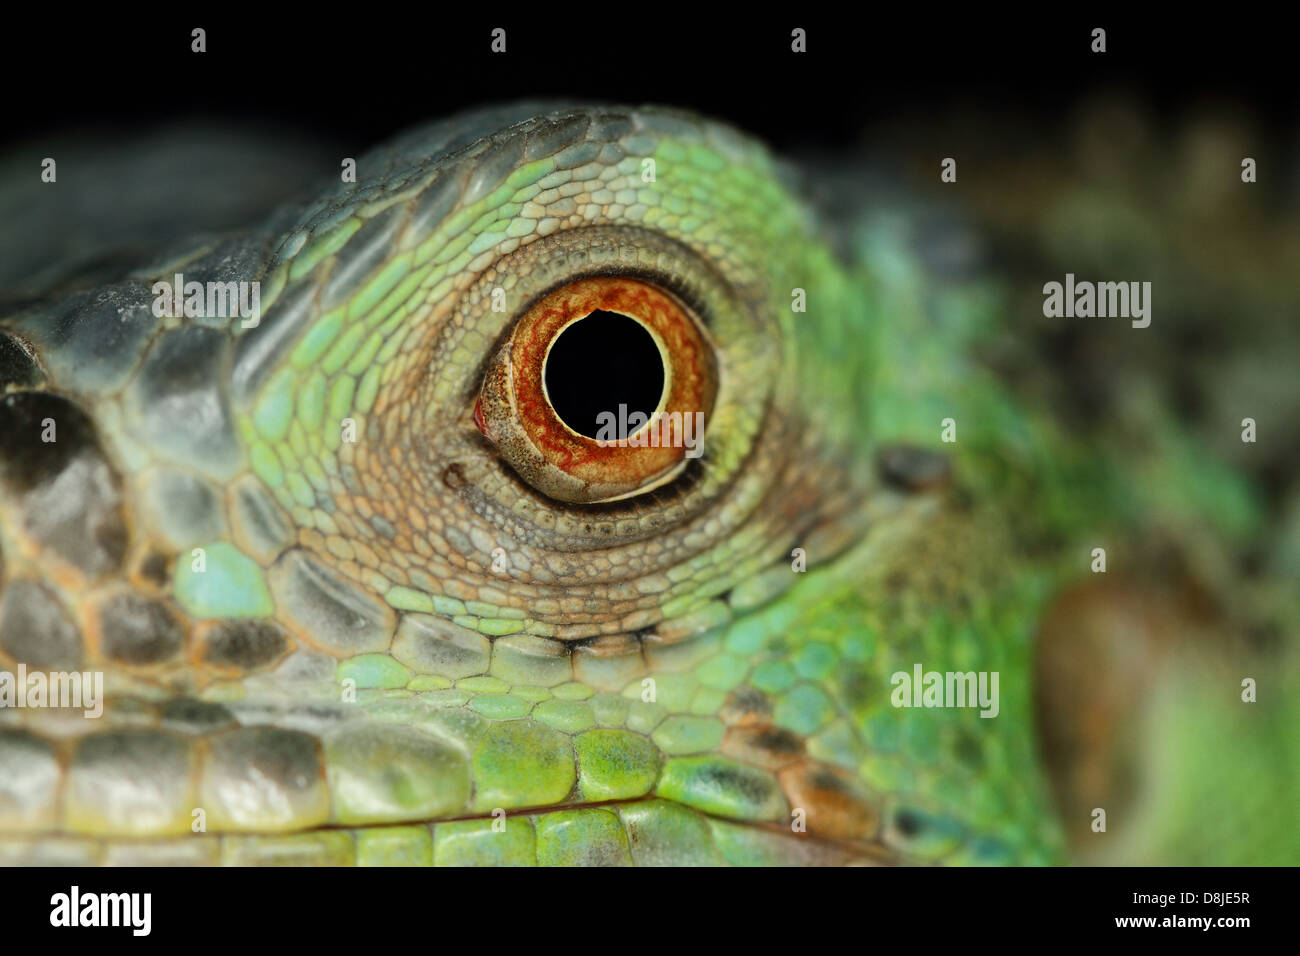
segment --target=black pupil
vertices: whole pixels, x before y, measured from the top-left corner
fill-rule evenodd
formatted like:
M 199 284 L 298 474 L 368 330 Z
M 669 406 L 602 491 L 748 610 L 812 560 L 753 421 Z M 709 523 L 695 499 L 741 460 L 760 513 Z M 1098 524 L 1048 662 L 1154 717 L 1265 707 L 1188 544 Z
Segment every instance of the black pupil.
M 664 387 L 664 370 L 661 355 L 649 331 L 638 322 L 621 314 L 598 310 L 568 326 L 552 344 L 544 369 L 545 386 L 553 409 L 563 422 L 577 433 L 592 438 L 623 438 L 637 429 L 643 420 L 627 421 L 637 411 L 648 418 L 658 407 Z M 602 425 L 612 421 L 613 428 L 598 434 Z

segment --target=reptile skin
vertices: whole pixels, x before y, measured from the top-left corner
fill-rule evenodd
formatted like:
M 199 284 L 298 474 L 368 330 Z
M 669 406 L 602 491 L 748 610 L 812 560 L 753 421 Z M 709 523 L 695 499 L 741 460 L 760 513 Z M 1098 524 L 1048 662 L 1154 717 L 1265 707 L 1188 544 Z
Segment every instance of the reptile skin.
M 1089 551 L 1101 538 L 1116 555 L 1143 506 L 1102 457 L 989 370 L 976 349 L 1006 326 L 1006 289 L 977 271 L 946 269 L 917 253 L 905 208 L 874 217 L 809 205 L 799 173 L 732 128 L 666 108 L 501 108 L 434 124 L 357 160 L 357 180 L 280 207 L 252 230 L 179 244 L 119 272 L 11 294 L 0 329 L 0 670 L 103 671 L 108 701 L 99 720 L 54 709 L 0 709 L 0 862 L 127 864 L 606 864 L 1059 863 L 1087 855 L 1090 836 L 1117 862 L 1296 862 L 1296 697 L 1272 688 L 1246 717 L 1237 699 L 1243 669 L 1162 670 L 1142 714 L 1163 763 L 1154 784 L 1109 804 L 1110 835 L 1087 833 L 1093 803 L 1071 804 L 1083 758 L 1053 770 L 1067 739 L 1111 769 L 1119 757 L 1059 728 L 1050 703 L 1091 665 L 1056 675 L 1035 642 L 1099 613 L 1150 607 L 1141 596 L 1088 595 Z M 636 275 L 693 303 L 716 351 L 720 383 L 703 456 L 674 481 L 645 495 L 587 506 L 554 501 L 522 481 L 474 425 L 474 405 L 488 360 L 528 305 L 550 289 L 588 275 Z M 891 673 L 924 669 L 1000 674 L 999 713 L 891 707 Z M 180 273 L 190 282 L 260 282 L 261 319 L 155 316 L 153 285 Z M 1201 487 L 1163 491 L 1170 509 L 1226 500 L 1248 530 L 1262 521 L 1243 478 L 1209 464 Z M 1181 631 L 1181 604 L 1169 597 L 1163 625 Z M 953 417 L 958 441 L 940 443 L 941 421 Z

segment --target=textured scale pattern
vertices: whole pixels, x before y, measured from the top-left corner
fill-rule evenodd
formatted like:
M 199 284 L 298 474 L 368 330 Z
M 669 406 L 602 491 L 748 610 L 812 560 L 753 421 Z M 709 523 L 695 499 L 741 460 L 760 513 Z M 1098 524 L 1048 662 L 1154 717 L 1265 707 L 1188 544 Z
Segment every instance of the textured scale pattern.
M 968 343 L 993 325 L 1000 299 L 980 281 L 930 270 L 888 229 L 835 235 L 800 197 L 795 176 L 730 128 L 668 110 L 522 106 L 436 124 L 358 161 L 359 181 L 281 210 L 250 234 L 206 240 L 93 290 L 62 294 L 4 317 L 0 330 L 0 572 L 0 665 L 105 671 L 109 700 L 101 721 L 53 710 L 0 710 L 0 862 L 414 864 L 1056 862 L 1065 852 L 1033 741 L 1029 673 L 1034 626 L 1053 591 L 1078 570 L 1057 554 L 1021 562 L 1017 496 L 1045 494 L 1037 531 L 1075 540 L 1087 513 L 1051 497 L 1050 489 L 1092 480 L 1091 463 L 967 361 Z M 523 486 L 473 428 L 470 412 L 486 360 L 530 300 L 581 272 L 639 274 L 667 284 L 701 311 L 720 363 L 719 395 L 703 459 L 673 487 L 622 502 L 564 508 Z M 933 669 L 1001 671 L 1001 717 L 890 708 L 888 675 L 921 659 Z M 262 320 L 155 317 L 150 287 L 180 271 L 187 281 L 261 282 Z M 884 449 L 893 440 L 928 442 L 959 387 L 965 416 L 956 490 L 940 455 Z M 795 288 L 809 290 L 808 312 L 790 311 Z M 38 441 L 46 420 L 57 422 L 58 442 Z M 808 573 L 792 569 L 792 550 L 803 549 Z

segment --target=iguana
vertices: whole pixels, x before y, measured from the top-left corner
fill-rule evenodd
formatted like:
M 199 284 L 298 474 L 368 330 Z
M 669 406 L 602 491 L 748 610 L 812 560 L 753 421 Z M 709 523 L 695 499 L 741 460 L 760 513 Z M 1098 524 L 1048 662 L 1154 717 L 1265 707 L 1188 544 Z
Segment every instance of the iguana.
M 0 323 L 0 664 L 12 698 L 0 712 L 0 860 L 10 863 L 387 865 L 1293 863 L 1300 859 L 1294 596 L 1283 542 L 1252 578 L 1238 560 L 1270 534 L 1270 509 L 1251 470 L 1230 463 L 1151 392 L 1079 421 L 1080 364 L 1043 350 L 1038 287 L 1065 269 L 1015 271 L 993 249 L 1049 200 L 1019 179 L 1020 208 L 958 184 L 944 207 L 843 157 L 834 167 L 797 166 L 730 126 L 669 108 L 515 104 L 437 121 L 357 159 L 354 176 L 289 199 L 270 165 L 231 160 L 223 190 L 185 178 L 185 149 L 149 151 L 150 181 L 96 179 L 95 196 L 123 195 L 107 225 L 42 206 L 92 172 L 66 164 L 6 221 L 6 249 L 70 250 L 8 279 Z M 102 716 L 30 699 L 37 682 L 68 694 L 73 672 L 103 679 Z M 624 426 L 609 443 L 583 419 L 630 403 L 644 427 Z M 1165 274 L 1155 276 L 1153 337 L 1175 327 Z M 1085 201 L 1080 216 L 1102 233 L 1128 225 Z M 704 424 L 692 449 L 671 414 Z M 144 216 L 172 191 L 172 217 Z

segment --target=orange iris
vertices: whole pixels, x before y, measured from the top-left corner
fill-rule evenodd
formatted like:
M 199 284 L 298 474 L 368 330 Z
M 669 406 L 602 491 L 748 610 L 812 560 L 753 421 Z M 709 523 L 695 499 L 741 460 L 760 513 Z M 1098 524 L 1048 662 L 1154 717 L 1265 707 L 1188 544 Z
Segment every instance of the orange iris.
M 695 319 L 673 295 L 641 280 L 619 277 L 594 277 L 573 282 L 544 296 L 518 321 L 506 345 L 492 358 L 474 412 L 474 422 L 525 480 L 550 496 L 569 501 L 599 501 L 644 492 L 671 480 L 701 448 L 703 423 L 711 412 L 718 384 L 714 354 Z M 623 408 L 597 394 L 584 396 L 588 405 L 601 409 L 598 418 L 605 426 L 592 437 L 573 429 L 556 409 L 547 386 L 547 365 L 556 342 L 574 324 L 601 312 L 625 316 L 639 325 L 652 339 L 663 367 L 663 388 L 656 407 L 642 411 L 643 425 Z M 612 354 L 589 360 L 606 362 L 646 361 L 646 355 Z M 587 387 L 585 381 L 564 383 L 566 392 Z

